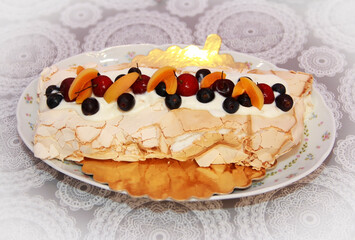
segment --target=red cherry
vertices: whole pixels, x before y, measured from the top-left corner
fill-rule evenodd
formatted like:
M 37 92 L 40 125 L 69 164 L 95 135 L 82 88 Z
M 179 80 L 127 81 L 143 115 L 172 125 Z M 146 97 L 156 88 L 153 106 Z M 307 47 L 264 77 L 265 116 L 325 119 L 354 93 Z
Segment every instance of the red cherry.
M 261 83 L 257 84 L 257 85 L 262 92 L 264 97 L 264 104 L 269 104 L 273 103 L 275 98 L 274 95 L 272 88 L 268 85 L 264 83 Z
M 196 94 L 199 89 L 199 85 L 198 81 L 196 77 L 188 73 L 185 73 L 178 76 L 177 81 L 178 85 L 177 86 L 177 94 L 181 95 L 182 96 L 191 96 Z
M 133 84 L 131 87 L 132 90 L 134 94 L 142 94 L 146 92 L 147 90 L 147 86 L 148 82 L 150 79 L 150 77 L 146 75 L 141 75 Z
M 100 75 L 98 76 L 92 80 L 93 92 L 95 96 L 99 97 L 103 97 L 106 91 L 112 84 L 113 83 L 111 79 L 107 76 L 103 75 Z
M 74 80 L 74 78 L 68 78 L 64 79 L 61 83 L 60 87 L 60 91 L 63 96 L 65 101 L 67 102 L 71 102 L 75 101 L 75 99 L 71 100 L 70 99 L 68 95 L 68 92 L 70 87 Z

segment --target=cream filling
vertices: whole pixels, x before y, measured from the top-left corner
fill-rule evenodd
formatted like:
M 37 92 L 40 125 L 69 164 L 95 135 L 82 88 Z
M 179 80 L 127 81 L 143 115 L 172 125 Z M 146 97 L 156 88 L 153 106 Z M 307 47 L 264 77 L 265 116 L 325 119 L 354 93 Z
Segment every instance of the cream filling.
M 54 109 L 74 109 L 83 119 L 91 121 L 102 121 L 122 117 L 121 115 L 136 114 L 147 108 L 150 108 L 154 111 L 159 111 L 167 108 L 164 102 L 164 98 L 159 96 L 153 90 L 153 92 L 135 95 L 136 104 L 133 109 L 127 112 L 124 112 L 119 109 L 116 102 L 108 103 L 101 97 L 91 96 L 98 100 L 100 108 L 96 114 L 89 116 L 84 115 L 81 110 L 81 104 L 77 104 L 74 102 L 66 102 L 62 99 L 61 103 Z M 209 111 L 214 117 L 222 117 L 228 114 L 223 109 L 222 104 L 225 98 L 219 94 L 215 92 L 215 99 L 208 103 L 202 103 L 197 100 L 196 96 L 182 97 L 182 103 L 181 108 L 185 108 L 197 110 L 204 110 Z M 42 95 L 50 84 L 59 86 L 62 80 L 69 77 L 76 77 L 75 69 L 59 70 L 55 67 L 50 68 L 52 69 L 45 69 L 42 74 L 41 79 L 50 79 L 47 81 L 40 81 L 38 92 Z M 266 83 L 271 86 L 276 83 L 282 83 L 287 88 L 286 82 L 282 79 L 272 74 L 267 75 L 253 74 L 243 72 L 241 73 L 237 70 L 230 69 L 225 71 L 227 78 L 236 83 L 241 76 L 249 76 L 254 82 L 261 83 Z M 264 104 L 263 108 L 260 110 L 255 107 L 244 107 L 240 105 L 239 109 L 235 114 L 244 115 L 258 115 L 270 118 L 279 116 L 284 113 L 284 112 L 277 108 L 275 102 L 271 104 Z M 113 81 L 118 74 L 127 74 L 127 69 L 119 70 L 106 70 L 104 66 L 99 68 L 100 73 L 109 76 Z M 50 110 L 46 104 L 45 96 L 39 96 L 45 98 L 40 101 L 39 111 L 42 112 Z M 156 69 L 150 68 L 140 68 L 143 74 L 150 76 L 152 76 Z M 194 67 L 188 67 L 180 70 L 183 72 L 188 72 L 193 74 L 200 68 Z M 221 71 L 218 69 L 209 69 L 212 71 Z

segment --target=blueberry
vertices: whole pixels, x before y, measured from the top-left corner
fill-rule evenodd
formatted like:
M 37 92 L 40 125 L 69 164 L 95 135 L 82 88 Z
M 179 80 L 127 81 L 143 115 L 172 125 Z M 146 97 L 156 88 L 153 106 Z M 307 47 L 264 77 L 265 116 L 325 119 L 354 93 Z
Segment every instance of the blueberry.
M 166 95 L 167 97 L 166 86 L 164 82 L 161 82 L 156 86 L 155 91 L 158 95 L 162 97 L 166 97 Z
M 134 107 L 135 103 L 135 99 L 133 95 L 129 93 L 124 93 L 118 97 L 117 102 L 119 108 L 123 111 L 128 111 L 132 109 Z
M 140 76 L 141 74 L 141 70 L 137 67 L 131 67 L 128 71 L 128 73 L 137 72 Z
M 207 103 L 212 101 L 215 97 L 214 91 L 209 88 L 202 88 L 197 92 L 196 96 L 197 100 L 202 103 Z
M 201 82 L 203 78 L 207 75 L 211 73 L 210 70 L 206 69 L 200 69 L 196 72 L 195 77 L 197 78 L 198 82 Z
M 239 104 L 245 107 L 251 107 L 252 105 L 250 97 L 249 98 L 248 94 L 244 93 L 240 95 L 240 97 L 239 95 L 237 99 L 239 103 Z
M 168 94 L 165 98 L 165 102 L 166 106 L 170 109 L 176 109 L 180 107 L 182 102 L 182 101 L 181 97 L 177 94 L 171 94 L 173 95 Z
M 287 94 L 280 94 L 280 95 L 276 97 L 275 102 L 277 107 L 283 111 L 287 112 L 288 111 L 292 108 L 293 104 L 293 100 L 291 96 Z
M 281 94 L 285 94 L 286 93 L 286 89 L 284 85 L 280 83 L 277 83 L 273 85 L 272 88 L 273 91 L 278 92 Z
M 46 102 L 48 107 L 51 109 L 52 109 L 58 106 L 62 100 L 63 98 L 63 96 L 57 93 L 54 93 L 49 95 L 48 94 Z
M 60 91 L 60 88 L 55 85 L 51 85 L 49 86 L 48 86 L 46 90 L 45 95 L 48 96 L 54 91 Z
M 98 112 L 99 110 L 99 102 L 94 98 L 86 98 L 82 103 L 81 108 L 84 115 L 92 115 Z
M 115 81 L 116 81 L 122 77 L 126 75 L 124 74 L 118 74 L 120 75 L 116 76 Z
M 236 112 L 239 108 L 239 104 L 237 100 L 235 98 L 231 97 L 227 97 L 223 102 L 223 108 L 226 112 L 231 114 Z
M 227 97 L 231 96 L 234 88 L 234 84 L 231 80 L 227 79 L 221 79 L 217 80 L 213 83 L 212 88 L 213 90 L 218 92 L 220 94 L 225 97 Z

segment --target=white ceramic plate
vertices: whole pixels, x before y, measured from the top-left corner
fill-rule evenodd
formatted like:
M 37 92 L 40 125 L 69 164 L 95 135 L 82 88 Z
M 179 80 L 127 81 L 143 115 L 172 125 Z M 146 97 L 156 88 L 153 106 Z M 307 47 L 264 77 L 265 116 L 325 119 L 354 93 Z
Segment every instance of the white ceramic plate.
M 328 156 L 334 144 L 336 131 L 335 122 L 332 112 L 326 105 L 318 91 L 314 90 L 312 96 L 315 110 L 306 117 L 305 124 L 304 139 L 300 146 L 278 159 L 278 165 L 273 169 L 268 171 L 264 180 L 254 182 L 250 188 L 242 190 L 236 190 L 230 194 L 216 195 L 209 198 L 212 200 L 231 199 L 259 194 L 280 188 L 288 185 L 306 176 L 316 169 Z M 97 52 L 84 53 L 64 60 L 55 65 L 62 67 L 66 67 L 76 64 L 82 64 L 94 62 L 103 65 L 110 65 L 132 61 L 133 56 L 141 54 L 146 55 L 151 50 L 155 48 L 166 49 L 169 45 L 159 46 L 144 44 L 113 47 Z M 25 144 L 33 151 L 33 146 L 34 126 L 37 117 L 38 107 L 36 100 L 36 93 L 37 81 L 32 81 L 22 94 L 17 107 L 17 111 L 18 131 Z M 69 161 L 50 160 L 45 162 L 57 170 L 67 175 L 87 183 L 109 190 L 109 186 L 94 181 L 91 177 L 86 175 L 81 172 L 81 167 Z M 226 51 L 220 53 L 229 53 L 234 57 L 235 61 L 246 62 L 253 68 L 268 70 L 269 69 L 278 69 L 275 65 L 254 57 L 239 53 Z

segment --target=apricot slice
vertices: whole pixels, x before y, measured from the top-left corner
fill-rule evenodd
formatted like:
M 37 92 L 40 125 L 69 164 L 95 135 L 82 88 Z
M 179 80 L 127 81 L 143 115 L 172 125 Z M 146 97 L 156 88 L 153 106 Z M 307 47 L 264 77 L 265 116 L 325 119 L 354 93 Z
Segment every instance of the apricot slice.
M 176 68 L 170 66 L 166 66 L 157 70 L 151 77 L 147 85 L 147 92 L 149 92 L 153 91 L 160 82 L 164 81 L 166 85 L 166 89 L 169 89 L 169 94 L 173 94 L 176 92 L 177 84 L 177 80 L 175 76 L 175 74 Z
M 74 80 L 69 89 L 68 94 L 69 99 L 72 100 L 77 97 L 81 90 L 83 89 L 87 82 L 91 81 L 93 78 L 97 77 L 98 71 L 98 70 L 92 68 L 88 68 L 81 71 Z
M 244 93 L 245 91 L 245 90 L 242 85 L 242 84 L 240 80 L 234 87 L 232 94 L 232 98 L 233 96 L 234 98 Z
M 139 73 L 135 72 L 131 72 L 120 78 L 116 81 L 108 88 L 103 96 L 107 103 L 109 103 L 118 99 L 118 97 L 127 91 L 138 78 L 139 77 Z
M 250 78 L 246 77 L 241 77 L 240 80 L 241 83 L 246 92 L 250 98 L 251 100 L 252 105 L 256 107 L 260 110 L 263 107 L 264 103 L 264 97 L 262 92 L 260 89 Z
M 92 90 L 92 85 L 91 81 L 90 81 L 86 83 L 83 88 L 80 92 L 76 99 L 76 103 L 81 104 L 83 101 L 91 96 L 93 91 Z
M 79 65 L 76 70 L 76 74 L 78 75 L 81 71 L 85 69 L 83 66 Z
M 220 79 L 224 79 L 226 78 L 226 74 L 223 72 L 214 72 L 207 75 L 202 79 L 200 84 L 200 88 L 209 88 L 216 80 Z

